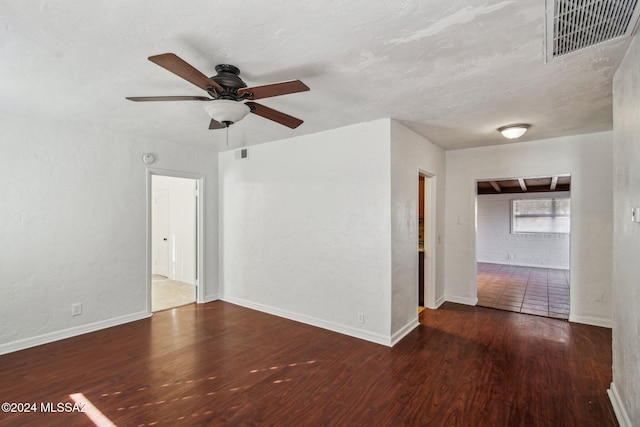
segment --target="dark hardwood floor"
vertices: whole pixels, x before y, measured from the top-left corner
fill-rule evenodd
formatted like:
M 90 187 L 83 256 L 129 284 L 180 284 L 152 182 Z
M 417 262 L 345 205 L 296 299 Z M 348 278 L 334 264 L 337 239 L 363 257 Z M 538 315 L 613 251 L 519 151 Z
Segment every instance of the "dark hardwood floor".
M 392 349 L 219 301 L 201 305 L 190 305 L 154 314 L 152 318 L 2 356 L 0 356 L 0 390 L 3 402 L 32 402 L 73 403 L 69 395 L 79 393 L 117 426 L 232 425 L 290 426 L 617 426 L 606 392 L 611 380 L 611 330 L 541 317 L 447 303 L 437 310 L 425 310 L 420 316 L 421 324 Z M 94 425 L 84 413 L 38 413 L 0 413 L 0 426 Z

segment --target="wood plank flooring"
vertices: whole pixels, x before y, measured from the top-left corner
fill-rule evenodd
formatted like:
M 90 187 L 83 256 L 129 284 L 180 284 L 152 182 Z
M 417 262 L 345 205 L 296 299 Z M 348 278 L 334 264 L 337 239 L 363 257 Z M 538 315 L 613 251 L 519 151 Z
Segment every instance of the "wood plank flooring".
M 70 394 L 80 393 L 117 426 L 231 425 L 290 426 L 616 426 L 606 391 L 611 381 L 611 330 L 535 316 L 447 303 L 437 310 L 425 310 L 420 316 L 421 324 L 392 349 L 387 347 L 217 301 L 159 312 L 151 318 L 18 352 L 0 356 L 0 394 L 4 402 L 70 402 Z M 94 425 L 84 413 L 0 413 L 0 426 Z
M 480 306 L 555 318 L 567 320 L 569 316 L 569 287 L 568 270 L 529 267 L 484 263 L 477 263 L 477 281 L 478 305 Z

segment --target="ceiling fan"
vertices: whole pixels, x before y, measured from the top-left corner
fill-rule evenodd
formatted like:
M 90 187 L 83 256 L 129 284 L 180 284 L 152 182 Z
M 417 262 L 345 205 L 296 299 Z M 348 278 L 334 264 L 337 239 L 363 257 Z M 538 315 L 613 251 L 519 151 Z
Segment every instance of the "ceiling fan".
M 227 127 L 243 118 L 248 114 L 252 113 L 294 129 L 304 122 L 294 117 L 254 102 L 254 100 L 300 92 L 309 91 L 309 87 L 299 80 L 295 80 L 249 88 L 239 76 L 240 71 L 237 67 L 227 64 L 220 64 L 215 67 L 217 75 L 209 78 L 173 53 L 167 53 L 148 57 L 149 60 L 206 91 L 210 97 L 204 96 L 164 96 L 142 97 L 127 97 L 126 99 L 137 102 L 160 101 L 206 101 L 205 110 L 212 119 L 208 129 L 218 129 Z

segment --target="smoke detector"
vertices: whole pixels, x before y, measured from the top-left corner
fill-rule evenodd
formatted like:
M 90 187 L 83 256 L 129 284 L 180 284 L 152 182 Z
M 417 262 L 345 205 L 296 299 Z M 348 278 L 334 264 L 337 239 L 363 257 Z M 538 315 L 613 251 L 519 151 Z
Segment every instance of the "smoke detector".
M 613 40 L 631 36 L 636 28 L 640 14 L 639 0 L 546 0 L 546 48 L 548 61 L 597 45 Z

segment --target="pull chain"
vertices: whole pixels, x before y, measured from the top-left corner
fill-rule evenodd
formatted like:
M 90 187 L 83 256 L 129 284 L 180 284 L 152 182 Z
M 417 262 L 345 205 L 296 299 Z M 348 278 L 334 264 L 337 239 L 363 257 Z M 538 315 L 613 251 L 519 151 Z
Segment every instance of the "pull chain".
M 226 129 L 226 145 L 228 148 L 229 134 L 229 127 L 227 124 Z

